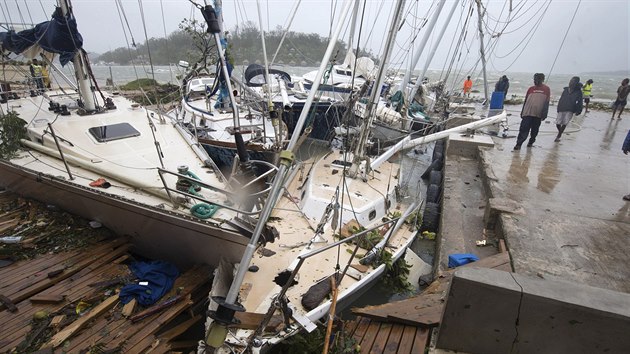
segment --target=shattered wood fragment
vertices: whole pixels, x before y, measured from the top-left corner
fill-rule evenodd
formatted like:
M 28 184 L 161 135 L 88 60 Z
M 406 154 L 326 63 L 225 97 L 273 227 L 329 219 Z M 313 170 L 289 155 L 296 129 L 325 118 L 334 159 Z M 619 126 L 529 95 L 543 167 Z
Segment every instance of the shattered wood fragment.
M 122 311 L 122 315 L 125 317 L 129 317 L 133 312 L 135 308 L 136 303 L 137 303 L 136 299 L 132 299 L 130 302 L 124 305 Z
M 0 303 L 2 303 L 10 312 L 14 313 L 18 310 L 14 303 L 13 304 L 12 300 L 7 297 L 3 295 L 0 295 Z
M 50 327 L 56 328 L 60 326 L 61 322 L 66 318 L 66 315 L 56 315 L 58 316 L 54 316 L 52 320 L 51 319 Z

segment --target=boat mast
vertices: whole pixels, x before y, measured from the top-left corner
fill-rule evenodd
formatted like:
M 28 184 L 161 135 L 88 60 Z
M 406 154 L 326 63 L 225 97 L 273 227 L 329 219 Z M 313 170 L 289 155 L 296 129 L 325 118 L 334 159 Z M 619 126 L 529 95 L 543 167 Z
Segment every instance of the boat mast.
M 384 54 L 382 59 L 382 63 L 377 74 L 366 109 L 366 116 L 363 121 L 358 142 L 354 153 L 353 164 L 349 171 L 349 177 L 356 177 L 359 172 L 359 168 L 361 161 L 365 160 L 365 147 L 371 129 L 370 128 L 374 119 L 375 115 L 374 111 L 378 103 L 380 96 L 381 88 L 385 79 L 385 69 L 395 41 L 396 32 L 400 25 L 402 11 L 404 8 L 406 0 L 398 0 L 385 44 Z M 366 166 L 365 172 L 369 171 L 369 166 Z
M 407 84 L 409 83 L 412 70 L 414 69 L 419 61 L 421 54 L 422 54 L 431 34 L 444 5 L 446 0 L 440 0 L 433 16 L 428 26 L 427 27 L 423 37 L 415 53 L 411 64 L 405 74 L 405 76 L 400 85 L 400 90 L 404 93 L 406 92 Z M 417 81 L 421 81 L 422 78 L 420 77 Z
M 417 91 L 421 83 L 436 52 L 438 47 L 441 43 L 441 41 L 446 30 L 449 25 L 456 8 L 458 7 L 459 0 L 455 0 L 446 20 L 431 50 L 420 75 L 416 81 L 412 90 L 409 97 L 409 102 L 411 102 Z
M 281 125 L 278 118 L 278 114 L 275 110 L 272 100 L 272 83 L 270 79 L 269 68 L 269 64 L 267 56 L 265 35 L 264 31 L 260 1 L 256 1 L 257 6 L 259 21 L 259 25 L 261 37 L 263 56 L 264 61 L 265 79 L 266 84 L 267 88 L 267 100 L 268 110 L 270 114 L 272 121 L 272 125 L 274 129 L 275 141 L 278 146 L 282 145 L 281 144 L 281 134 L 280 129 Z
M 236 302 L 244 278 L 255 252 L 260 236 L 282 190 L 288 170 L 293 163 L 294 153 L 293 149 L 297 146 L 301 131 L 305 124 L 312 104 L 333 51 L 350 9 L 355 0 L 350 0 L 346 4 L 339 19 L 337 26 L 331 35 L 329 43 L 312 86 L 297 123 L 286 150 L 280 153 L 280 164 L 269 193 L 249 242 L 243 255 L 236 275 L 231 285 L 225 300 L 221 301 L 213 318 L 213 322 L 206 337 L 207 344 L 215 348 L 221 346 L 227 334 L 227 326 L 233 322 L 235 312 L 240 309 Z
M 484 38 L 482 24 L 482 17 L 483 17 L 481 9 L 481 0 L 475 0 L 477 5 L 478 15 L 478 24 L 480 40 L 480 52 L 482 64 L 483 79 L 484 85 L 484 93 L 485 101 L 484 105 L 488 105 L 488 91 L 486 71 L 486 62 L 484 44 Z
M 351 25 L 349 34 L 348 45 L 346 56 L 344 60 L 344 64 L 348 64 L 350 68 L 354 69 L 355 63 L 352 59 L 356 57 L 350 54 L 354 54 L 354 38 L 360 3 L 356 2 L 353 9 L 352 16 Z M 356 53 L 357 56 L 360 53 Z
M 86 111 L 91 112 L 96 110 L 96 104 L 93 93 L 92 88 L 87 70 L 87 61 L 83 52 L 80 48 L 76 48 L 77 51 L 73 59 L 73 63 L 75 70 L 75 74 L 80 94 L 83 102 L 84 108 Z M 72 7 L 69 0 L 59 0 L 58 4 L 61 9 L 63 16 L 72 15 Z

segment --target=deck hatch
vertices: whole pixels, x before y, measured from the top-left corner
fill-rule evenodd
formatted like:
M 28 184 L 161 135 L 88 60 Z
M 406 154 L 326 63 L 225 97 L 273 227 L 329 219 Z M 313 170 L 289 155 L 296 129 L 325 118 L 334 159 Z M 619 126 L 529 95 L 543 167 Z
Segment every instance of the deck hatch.
M 128 123 L 116 123 L 118 124 L 107 125 L 89 128 L 90 134 L 99 142 L 106 142 L 138 136 L 141 133 Z

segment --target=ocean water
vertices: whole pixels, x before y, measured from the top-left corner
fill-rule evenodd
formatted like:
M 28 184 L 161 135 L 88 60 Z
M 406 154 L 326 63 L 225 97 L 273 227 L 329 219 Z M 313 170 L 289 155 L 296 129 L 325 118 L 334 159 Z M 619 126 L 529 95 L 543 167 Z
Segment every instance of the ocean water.
M 107 79 L 111 77 L 116 85 L 121 85 L 138 78 L 152 78 L 161 83 L 170 83 L 175 84 L 179 83 L 178 75 L 182 75 L 183 71 L 178 66 L 157 66 L 152 68 L 148 65 L 142 66 L 105 66 L 93 65 L 93 71 L 99 85 L 105 85 Z M 623 76 L 605 73 L 587 74 L 578 73 L 574 76 L 580 76 L 582 83 L 589 79 L 593 79 L 593 99 L 605 101 L 616 99 L 616 91 L 621 81 L 628 76 Z M 506 75 L 510 80 L 510 87 L 508 95 L 524 96 L 527 90 L 533 83 L 533 73 L 524 73 L 520 72 L 506 73 L 491 72 L 487 74 L 489 94 L 493 91 L 494 85 L 501 75 Z M 567 74 L 553 74 L 548 76 L 545 83 L 550 87 L 552 96 L 558 97 L 573 75 Z M 278 68 L 290 74 L 294 80 L 305 73 L 319 69 L 315 67 L 284 66 Z M 465 78 L 463 75 L 451 75 L 452 77 L 446 85 L 447 89 L 455 92 L 460 90 Z M 483 81 L 481 77 L 472 76 L 473 84 L 473 95 L 483 96 Z M 426 76 L 432 81 L 440 79 L 442 72 L 438 70 L 429 70 Z M 243 66 L 236 66 L 234 75 L 242 75 L 244 70 Z M 65 74 L 72 77 L 68 67 Z

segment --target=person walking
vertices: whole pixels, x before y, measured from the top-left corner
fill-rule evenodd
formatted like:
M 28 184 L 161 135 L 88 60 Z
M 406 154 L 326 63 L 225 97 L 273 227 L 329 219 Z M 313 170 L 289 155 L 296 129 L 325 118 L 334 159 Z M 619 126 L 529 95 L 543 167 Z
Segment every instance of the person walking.
M 555 142 L 559 142 L 562 135 L 566 127 L 572 119 L 574 114 L 577 116 L 581 114 L 583 106 L 583 99 L 580 81 L 580 77 L 574 76 L 569 82 L 568 87 L 564 87 L 563 91 L 557 105 L 557 112 L 556 125 L 558 132 Z
M 625 155 L 629 155 L 628 154 L 630 151 L 630 131 L 628 131 L 628 133 L 626 137 L 622 146 L 622 150 Z M 626 194 L 628 195 L 623 196 L 623 200 L 630 201 L 630 194 Z
M 516 151 L 520 150 L 523 143 L 527 138 L 531 131 L 531 135 L 527 145 L 529 147 L 533 146 L 539 131 L 541 121 L 547 118 L 550 98 L 550 90 L 548 86 L 543 84 L 545 77 L 543 73 L 536 73 L 533 79 L 534 85 L 529 88 L 526 94 L 521 114 L 521 121 L 516 144 L 513 150 Z
M 470 93 L 473 85 L 473 83 L 470 76 L 467 76 L 467 78 L 464 82 L 463 88 L 463 92 L 464 96 L 470 97 Z
M 630 78 L 625 78 L 621 83 L 617 91 L 617 97 L 613 105 L 613 110 L 611 119 L 613 119 L 618 108 L 619 109 L 618 118 L 616 119 L 621 119 L 621 115 L 627 103 L 627 98 L 630 92 Z
M 594 82 L 592 79 L 588 79 L 582 88 L 582 93 L 585 105 L 585 114 L 588 113 L 588 109 L 590 101 L 590 99 L 592 96 L 592 86 Z

